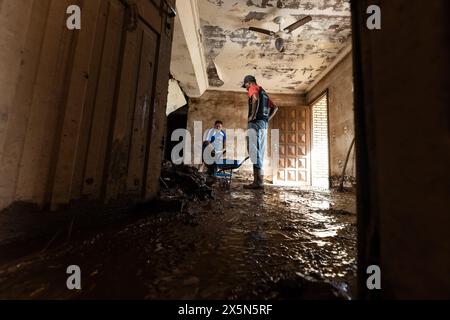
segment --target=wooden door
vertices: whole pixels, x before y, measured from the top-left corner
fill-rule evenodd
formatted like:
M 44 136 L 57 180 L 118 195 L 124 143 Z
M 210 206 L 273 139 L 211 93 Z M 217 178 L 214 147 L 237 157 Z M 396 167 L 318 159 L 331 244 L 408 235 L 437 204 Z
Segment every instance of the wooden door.
M 289 185 L 298 186 L 311 184 L 310 169 L 310 124 L 309 109 L 306 107 L 280 107 L 279 111 L 273 120 L 272 129 L 279 129 L 279 165 L 273 178 L 274 184 L 283 185 Z
M 86 117 L 84 136 L 85 142 L 81 141 L 85 146 L 85 152 L 80 151 L 80 156 L 85 156 L 84 177 L 81 191 L 83 196 L 95 199 L 100 198 L 105 184 L 105 166 L 106 160 L 109 156 L 108 148 L 113 116 L 115 111 L 115 95 L 118 84 L 122 50 L 122 42 L 125 24 L 126 8 L 120 1 L 114 0 L 102 1 L 101 12 L 99 16 L 101 32 L 97 33 L 96 46 L 93 54 L 94 58 L 94 66 L 91 73 L 91 80 L 89 84 L 86 111 Z
M 147 151 L 151 137 L 151 132 L 149 132 L 149 123 L 151 123 L 152 105 L 155 70 L 158 35 L 142 23 L 139 23 L 138 31 L 139 39 L 138 43 L 140 47 L 139 51 L 140 55 L 136 97 L 135 98 L 135 103 L 133 125 L 127 184 L 127 193 L 139 193 L 143 192 L 145 174 L 144 174 Z
M 154 91 L 156 83 L 158 59 L 159 37 L 157 29 L 161 24 L 156 18 L 145 13 L 154 13 L 155 10 L 146 9 L 150 2 L 142 2 L 141 10 L 145 16 L 139 16 L 133 29 L 126 32 L 126 36 L 124 41 L 123 58 L 117 102 L 117 107 L 112 136 L 111 156 L 108 166 L 108 181 L 105 196 L 106 200 L 114 199 L 120 196 L 139 196 L 144 193 L 150 144 L 152 137 L 152 126 L 154 110 Z
M 158 51 L 160 38 L 161 19 L 151 2 L 138 0 L 134 2 L 140 7 L 127 7 L 119 0 L 108 0 L 103 2 L 101 20 L 101 24 L 104 31 L 99 34 L 96 42 L 97 46 L 94 56 L 98 66 L 92 74 L 95 80 L 90 83 L 90 100 L 92 100 L 92 110 L 87 113 L 87 129 L 84 176 L 81 194 L 93 198 L 115 199 L 123 195 L 140 195 L 144 193 L 146 174 L 146 164 L 150 142 L 152 136 L 151 127 L 154 104 L 154 89 L 156 84 Z
M 156 196 L 158 190 L 164 132 L 164 125 L 174 20 L 169 13 L 168 4 L 174 7 L 174 0 L 88 0 L 82 8 L 86 22 L 81 30 L 64 39 L 64 45 L 58 50 L 59 36 L 49 42 L 49 55 L 54 56 L 53 50 L 57 50 L 60 61 L 54 57 L 58 66 L 66 66 L 54 85 L 61 89 L 61 99 L 42 97 L 46 101 L 55 100 L 61 108 L 51 116 L 55 123 L 60 118 L 61 124 L 50 130 L 57 140 L 54 149 L 57 154 L 51 155 L 52 167 L 48 180 L 48 189 L 52 188 L 51 205 L 55 209 L 71 200 L 92 200 L 149 199 Z M 68 55 L 68 48 L 73 48 L 73 54 Z M 50 141 L 47 148 L 53 148 Z M 59 5 L 55 10 L 60 12 Z M 46 188 L 46 183 L 40 183 Z

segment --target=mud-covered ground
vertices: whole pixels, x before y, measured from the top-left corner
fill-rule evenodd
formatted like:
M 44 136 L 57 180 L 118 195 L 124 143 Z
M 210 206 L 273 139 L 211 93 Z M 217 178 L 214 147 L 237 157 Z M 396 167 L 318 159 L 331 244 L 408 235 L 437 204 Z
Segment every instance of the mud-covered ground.
M 49 235 L 42 244 L 22 242 L 1 247 L 5 254 L 0 260 L 0 298 L 41 299 L 93 299 L 97 298 L 118 299 L 317 299 L 351 298 L 356 273 L 356 222 L 354 194 L 284 188 L 270 186 L 263 192 L 242 190 L 242 182 L 235 181 L 230 191 L 215 190 L 214 199 L 203 201 L 186 201 L 177 210 L 176 205 L 165 212 L 153 213 L 155 208 L 142 208 L 140 213 L 132 214 L 119 223 L 108 224 L 86 232 L 72 221 L 62 237 L 56 238 Z M 69 291 L 66 285 L 68 265 L 79 265 L 82 273 L 82 291 Z M 22 250 L 28 245 L 34 250 Z

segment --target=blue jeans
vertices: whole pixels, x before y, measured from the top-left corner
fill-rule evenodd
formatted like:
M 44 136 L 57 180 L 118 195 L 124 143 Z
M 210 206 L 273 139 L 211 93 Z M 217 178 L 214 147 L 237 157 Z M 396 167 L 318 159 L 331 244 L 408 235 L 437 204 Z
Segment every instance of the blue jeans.
M 251 160 L 253 164 L 254 168 L 262 170 L 263 168 L 264 157 L 265 149 L 267 141 L 268 121 L 264 120 L 256 120 L 248 123 L 249 132 L 248 133 L 248 150 Z

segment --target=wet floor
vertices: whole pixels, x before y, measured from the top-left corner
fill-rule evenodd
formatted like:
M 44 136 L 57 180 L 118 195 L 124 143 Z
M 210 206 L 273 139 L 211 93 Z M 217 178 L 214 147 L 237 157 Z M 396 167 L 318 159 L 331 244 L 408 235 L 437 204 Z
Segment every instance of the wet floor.
M 350 298 L 356 275 L 356 228 L 355 199 L 353 194 L 274 187 L 267 187 L 264 193 L 242 189 L 242 185 L 238 182 L 228 191 L 216 191 L 214 200 L 185 202 L 180 212 L 166 212 L 144 216 L 124 224 L 109 227 L 89 236 L 74 238 L 69 241 L 0 265 L 0 298 L 51 299 L 84 299 L 103 298 L 142 299 L 315 299 Z M 69 291 L 66 286 L 66 268 L 70 265 L 79 265 L 82 273 L 82 291 Z

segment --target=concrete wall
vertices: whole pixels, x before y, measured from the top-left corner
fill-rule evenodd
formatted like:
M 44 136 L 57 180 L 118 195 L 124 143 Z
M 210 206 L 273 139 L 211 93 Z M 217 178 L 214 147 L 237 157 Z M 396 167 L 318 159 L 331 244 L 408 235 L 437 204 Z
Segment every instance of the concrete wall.
M 396 0 L 380 0 L 376 2 L 382 9 L 382 29 L 370 31 L 366 26 L 366 9 L 374 1 L 363 0 L 352 2 L 355 27 L 355 105 L 358 165 L 358 230 L 360 298 L 407 299 L 450 299 L 450 239 L 449 235 L 450 217 L 450 165 L 450 96 L 448 88 L 450 81 L 450 21 L 448 17 L 450 2 L 446 0 L 426 1 Z M 368 291 L 366 285 L 366 267 L 374 263 L 381 267 L 381 290 Z
M 348 151 L 354 137 L 354 119 L 353 96 L 353 77 L 352 54 L 350 53 L 339 63 L 320 81 L 308 92 L 307 97 L 308 104 L 312 104 L 319 96 L 327 90 L 328 91 L 329 115 L 330 176 L 333 186 L 339 181 Z M 355 181 L 356 174 L 355 157 L 354 148 L 348 162 L 346 173 L 346 181 Z
M 247 115 L 248 111 L 246 93 L 230 92 L 224 92 L 207 90 L 200 98 L 190 98 L 189 102 L 188 123 L 187 128 L 192 134 L 194 131 L 194 122 L 199 120 L 202 124 L 202 133 L 213 127 L 216 120 L 221 120 L 224 125 L 224 130 L 229 129 L 238 129 L 247 130 Z M 251 170 L 250 162 L 247 162 L 243 169 L 245 171 Z M 193 142 L 193 150 L 198 144 Z M 235 151 L 237 154 L 237 150 L 235 147 Z
M 3 0 L 0 4 L 0 210 L 17 201 L 30 202 L 39 206 L 52 205 L 53 209 L 77 199 L 113 200 L 123 196 L 139 199 L 154 197 L 158 190 L 169 70 L 173 21 L 145 0 L 136 0 L 138 11 L 133 11 L 118 0 L 31 0 L 27 1 Z M 82 27 L 80 31 L 70 31 L 66 28 L 67 6 L 78 3 L 82 9 Z M 154 92 L 152 83 L 147 83 L 152 77 L 156 84 Z
M 193 98 L 189 99 L 188 130 L 193 130 L 194 121 L 202 121 L 203 131 L 214 126 L 215 120 L 221 120 L 224 124 L 224 129 L 230 128 L 233 129 L 247 129 L 247 113 L 248 115 L 247 98 L 246 93 L 212 91 L 208 90 L 199 98 Z

